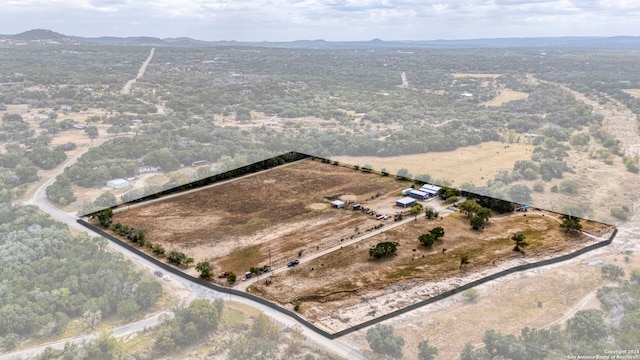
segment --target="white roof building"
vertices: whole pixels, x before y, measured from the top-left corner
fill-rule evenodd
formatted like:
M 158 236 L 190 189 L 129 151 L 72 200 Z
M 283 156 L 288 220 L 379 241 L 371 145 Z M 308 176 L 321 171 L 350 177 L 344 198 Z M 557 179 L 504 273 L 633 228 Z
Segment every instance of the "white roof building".
M 119 179 L 114 179 L 107 182 L 107 186 L 116 189 L 118 189 L 126 187 L 130 184 L 129 183 L 127 180 L 121 178 Z

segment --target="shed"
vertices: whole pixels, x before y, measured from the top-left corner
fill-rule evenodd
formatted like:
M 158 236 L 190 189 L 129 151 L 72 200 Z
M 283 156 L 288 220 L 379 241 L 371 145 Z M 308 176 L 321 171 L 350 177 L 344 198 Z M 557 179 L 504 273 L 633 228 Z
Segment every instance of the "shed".
M 416 203 L 416 199 L 410 197 L 406 197 L 396 201 L 396 205 L 403 208 L 409 207 L 415 204 Z
M 413 190 L 408 193 L 409 197 L 420 200 L 426 200 L 429 198 L 429 194 L 425 192 L 417 190 Z
M 119 179 L 114 179 L 107 182 L 107 186 L 116 189 L 118 189 L 126 187 L 130 184 L 129 183 L 127 180 L 121 178 Z
M 420 189 L 420 191 L 428 193 L 431 196 L 435 196 L 441 188 L 441 187 L 433 185 L 428 184 L 424 184 Z
M 415 190 L 412 188 L 409 188 L 402 190 L 402 195 L 405 196 L 409 194 L 412 190 Z
M 335 200 L 330 203 L 337 208 L 343 208 L 345 204 L 343 201 L 337 200 Z

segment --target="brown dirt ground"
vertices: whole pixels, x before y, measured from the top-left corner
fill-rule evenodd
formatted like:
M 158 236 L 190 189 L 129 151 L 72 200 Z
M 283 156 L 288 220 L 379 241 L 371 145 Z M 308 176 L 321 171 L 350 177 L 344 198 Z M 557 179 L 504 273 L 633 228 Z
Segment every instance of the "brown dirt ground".
M 119 212 L 114 217 L 114 221 L 135 227 L 147 229 L 147 240 L 162 244 L 168 251 L 178 250 L 194 258 L 196 263 L 205 260 L 212 261 L 215 271 L 231 271 L 242 274 L 253 266 L 258 266 L 268 263 L 270 252 L 273 266 L 280 266 L 299 253 L 332 246 L 341 238 L 351 235 L 356 227 L 365 228 L 377 224 L 376 220 L 349 211 L 333 209 L 328 206 L 322 209 L 317 204 L 329 204 L 328 198 L 352 195 L 361 202 L 379 193 L 388 196 L 394 196 L 408 184 L 391 177 L 383 177 L 314 161 L 305 161 L 292 165 L 262 172 L 258 174 L 176 197 Z
M 472 183 L 476 185 L 484 185 L 487 180 L 493 179 L 496 174 L 502 170 L 511 171 L 516 160 L 529 160 L 534 146 L 526 144 L 507 144 L 495 141 L 483 143 L 479 145 L 463 147 L 453 151 L 445 152 L 433 152 L 421 154 L 404 155 L 389 157 L 359 157 L 343 156 L 333 157 L 331 159 L 346 163 L 363 165 L 369 164 L 378 169 L 386 168 L 392 175 L 402 168 L 407 168 L 412 175 L 429 174 L 435 179 L 452 181 L 455 186 L 465 183 Z
M 632 97 L 640 98 L 640 89 L 623 89 L 622 91 L 628 94 L 634 96 Z
M 457 212 L 441 220 L 429 221 L 423 218 L 415 222 L 411 222 L 309 262 L 305 265 L 271 277 L 273 283 L 269 286 L 257 283 L 252 285 L 251 292 L 286 305 L 301 301 L 303 309 L 302 313 L 313 321 L 321 320 L 322 315 L 336 311 L 344 305 L 383 289 L 400 284 L 434 282 L 489 270 L 508 262 L 523 259 L 522 255 L 513 251 L 513 242 L 509 237 L 516 232 L 524 232 L 530 245 L 526 249 L 526 261 L 533 261 L 580 248 L 594 241 L 584 236 L 568 234 L 559 229 L 557 215 L 546 212 L 532 211 L 525 216 L 521 213 L 494 217 L 482 232 L 474 231 L 469 226 L 467 217 Z M 395 241 L 399 243 L 398 256 L 373 262 L 369 258 L 367 249 L 382 241 Z M 446 235 L 431 248 L 422 247 L 417 240 L 420 235 L 436 226 L 443 226 Z M 612 232 L 612 227 L 590 222 L 584 226 L 600 235 Z M 471 263 L 460 269 L 460 255 L 469 255 Z M 435 295 L 417 296 L 410 298 L 404 306 Z M 446 253 L 441 252 L 446 247 Z

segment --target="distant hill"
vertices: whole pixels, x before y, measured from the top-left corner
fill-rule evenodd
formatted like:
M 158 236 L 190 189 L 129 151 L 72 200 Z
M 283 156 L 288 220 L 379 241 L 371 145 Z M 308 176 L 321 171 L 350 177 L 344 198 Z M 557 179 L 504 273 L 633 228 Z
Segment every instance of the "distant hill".
M 29 43 L 58 45 L 65 44 L 107 45 L 136 46 L 204 47 L 223 46 L 245 46 L 291 48 L 329 49 L 364 48 L 511 48 L 538 48 L 542 49 L 557 48 L 574 48 L 623 49 L 640 49 L 640 37 L 628 36 L 604 37 L 552 37 L 475 39 L 455 40 L 385 41 L 377 38 L 369 41 L 326 41 L 321 39 L 311 40 L 299 40 L 288 42 L 266 42 L 208 41 L 198 40 L 186 37 L 159 39 L 161 38 L 141 36 L 135 37 L 112 37 L 108 36 L 91 38 L 64 35 L 50 30 L 42 29 L 36 29 L 13 35 L 0 35 L 0 44 L 5 45 Z

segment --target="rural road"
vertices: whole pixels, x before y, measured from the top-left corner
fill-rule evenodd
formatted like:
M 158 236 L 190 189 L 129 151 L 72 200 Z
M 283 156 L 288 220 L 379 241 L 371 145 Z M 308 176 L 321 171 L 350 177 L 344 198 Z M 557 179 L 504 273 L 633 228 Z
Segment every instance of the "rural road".
M 326 350 L 346 358 L 359 360 L 367 359 L 356 348 L 339 339 L 328 339 L 290 317 L 266 306 L 249 299 L 222 293 L 177 276 L 172 279 L 192 294 L 187 303 L 194 299 L 206 299 L 210 300 L 221 299 L 239 302 L 255 308 L 284 326 L 292 327 L 296 325 L 300 327 L 304 336 Z M 46 188 L 54 182 L 57 175 L 63 172 L 66 167 L 72 165 L 85 152 L 82 152 L 70 159 L 54 174 L 38 188 L 32 198 L 23 203 L 30 205 L 34 205 L 70 227 L 95 237 L 101 237 L 77 223 L 77 217 L 72 213 L 65 212 L 50 204 L 46 196 Z M 47 346 L 57 349 L 63 348 L 65 343 L 70 342 L 76 344 L 81 344 L 96 338 L 92 333 L 77 337 L 69 338 L 8 354 L 0 355 L 0 360 L 5 360 L 36 356 L 44 351 Z M 166 316 L 172 316 L 172 313 L 167 311 L 149 317 L 139 321 L 121 326 L 112 330 L 112 336 L 117 337 L 123 337 L 157 324 Z M 155 264 L 131 252 L 127 249 L 109 241 L 109 247 L 121 253 L 127 258 L 137 262 L 153 271 L 158 269 Z
M 413 221 L 416 221 L 413 216 L 407 216 L 407 218 L 400 221 L 394 222 L 388 225 L 383 222 L 386 225 L 380 229 L 366 233 L 365 235 L 340 243 L 340 244 L 326 249 L 308 256 L 298 259 L 301 265 L 302 264 L 336 251 L 342 248 L 359 242 L 394 228 Z M 263 274 L 259 276 L 248 279 L 233 287 L 241 291 L 245 291 L 251 284 L 264 279 L 270 276 L 282 273 L 287 271 L 291 268 L 284 266 L 267 273 Z M 446 210 L 446 206 L 439 205 L 434 207 L 430 205 L 434 210 L 438 211 L 441 215 L 446 216 L 450 214 L 450 211 Z M 418 215 L 418 218 L 423 219 L 425 214 L 422 214 L 423 216 Z
M 148 57 L 143 63 L 139 69 L 137 75 L 134 79 L 129 80 L 124 86 L 121 91 L 121 94 L 125 95 L 130 93 L 131 88 L 136 81 L 144 76 L 145 71 L 153 56 L 156 48 L 152 48 Z

